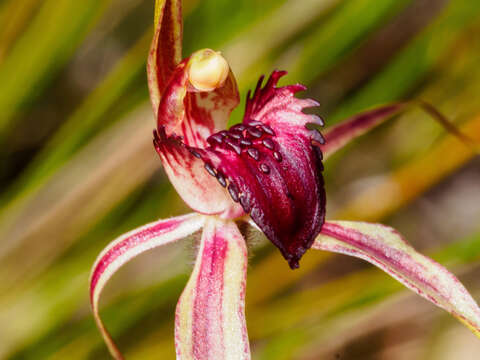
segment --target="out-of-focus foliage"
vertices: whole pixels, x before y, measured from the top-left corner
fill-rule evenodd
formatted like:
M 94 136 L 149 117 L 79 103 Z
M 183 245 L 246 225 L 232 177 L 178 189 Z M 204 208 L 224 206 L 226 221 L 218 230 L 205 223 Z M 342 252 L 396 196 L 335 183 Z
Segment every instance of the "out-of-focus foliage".
M 188 211 L 166 180 L 151 144 L 152 117 L 146 87 L 145 62 L 152 30 L 153 0 L 2 0 L 0 8 L 0 252 L 0 359 L 100 359 L 109 358 L 89 311 L 87 289 L 89 270 L 100 250 L 118 234 L 154 219 Z M 331 124 L 359 110 L 385 101 L 420 97 L 434 104 L 471 136 L 480 140 L 480 2 L 467 0 L 282 0 L 185 0 L 185 54 L 206 46 L 223 51 L 236 73 L 243 96 L 261 74 L 280 67 L 290 71 L 287 82 L 303 82 L 309 86 L 308 95 L 321 101 L 320 114 Z M 480 343 L 452 319 L 405 292 L 394 281 L 364 263 L 318 252 L 306 254 L 299 270 L 292 271 L 265 240 L 253 238 L 250 245 L 252 255 L 247 288 L 247 318 L 255 359 L 444 359 L 467 360 L 480 351 Z M 480 163 L 466 147 L 449 137 L 423 113 L 411 111 L 354 143 L 325 163 L 330 215 L 344 219 L 381 220 L 394 225 L 418 248 L 451 267 L 480 300 L 480 180 Z M 173 359 L 173 315 L 175 304 L 189 274 L 195 244 L 191 239 L 134 260 L 114 278 L 102 300 L 106 323 L 129 359 Z M 234 112 L 232 123 L 241 119 L 242 108 Z

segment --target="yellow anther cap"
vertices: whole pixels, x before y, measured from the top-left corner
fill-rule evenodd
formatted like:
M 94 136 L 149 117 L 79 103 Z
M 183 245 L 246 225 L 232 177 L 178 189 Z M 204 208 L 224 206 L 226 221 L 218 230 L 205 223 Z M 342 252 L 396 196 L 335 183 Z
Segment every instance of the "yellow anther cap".
M 196 52 L 192 55 L 189 64 L 188 74 L 190 83 L 196 90 L 203 91 L 211 91 L 222 86 L 229 74 L 229 66 L 226 60 L 221 54 L 210 49 L 204 49 Z

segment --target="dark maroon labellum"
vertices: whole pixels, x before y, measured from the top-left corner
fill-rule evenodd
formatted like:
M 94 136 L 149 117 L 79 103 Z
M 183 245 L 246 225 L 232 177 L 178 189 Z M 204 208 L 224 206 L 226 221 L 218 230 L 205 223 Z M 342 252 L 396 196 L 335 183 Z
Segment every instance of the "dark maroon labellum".
M 250 120 L 246 121 L 246 123 L 247 125 L 252 127 L 257 126 L 264 126 L 264 123 L 260 121 L 253 120 Z
M 197 151 L 193 150 L 191 150 L 192 155 L 196 157 L 197 158 L 201 158 L 201 156 Z
M 239 133 L 231 131 L 230 133 L 229 131 L 229 136 L 237 140 L 242 139 L 242 137 L 243 137 L 241 133 Z
M 261 78 L 253 94 L 248 96 L 243 123 L 209 136 L 207 140 L 209 146 L 205 148 L 184 146 L 195 156 L 200 156 L 208 173 L 216 178 L 220 186 L 226 187 L 233 201 L 239 203 L 263 232 L 281 252 L 292 268 L 298 267 L 300 258 L 311 247 L 316 236 L 320 233 L 325 217 L 325 194 L 322 173 L 323 168 L 321 151 L 315 144 L 324 143 L 324 138 L 315 131 L 305 128 L 308 123 L 320 123 L 314 116 L 306 114 L 302 111 L 304 107 L 316 105 L 315 101 L 296 98 L 294 93 L 306 89 L 301 85 L 293 85 L 277 88 L 276 84 L 284 72 L 275 71 L 263 87 Z M 156 134 L 154 139 L 157 143 L 164 140 Z
M 207 142 L 211 145 L 220 144 L 223 142 L 223 136 L 221 134 L 217 133 L 218 134 L 211 135 L 211 136 L 207 138 Z
M 246 128 L 246 126 L 242 124 L 239 124 L 232 126 L 230 130 L 233 131 L 237 131 L 241 132 L 245 130 Z

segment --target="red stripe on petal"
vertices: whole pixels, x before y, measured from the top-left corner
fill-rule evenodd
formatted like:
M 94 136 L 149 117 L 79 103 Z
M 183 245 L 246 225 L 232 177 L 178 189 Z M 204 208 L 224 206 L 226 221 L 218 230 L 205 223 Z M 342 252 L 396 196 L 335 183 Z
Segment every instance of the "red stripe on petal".
M 154 113 L 157 114 L 160 98 L 169 79 L 173 71 L 182 58 L 182 42 L 183 22 L 181 8 L 181 0 L 157 0 L 155 12 L 155 30 L 147 62 L 147 70 L 149 90 Z
M 314 243 L 313 248 L 341 253 L 363 259 L 377 266 L 421 296 L 449 312 L 467 325 L 476 335 L 480 337 L 480 309 L 468 292 L 455 276 L 442 266 L 417 252 L 404 240 L 398 232 L 391 228 L 382 225 L 359 222 L 337 221 L 325 223 L 321 233 Z
M 175 218 L 167 221 L 156 222 L 152 225 L 148 225 L 136 230 L 132 233 L 122 236 L 121 240 L 110 245 L 100 256 L 94 267 L 91 278 L 91 297 L 99 279 L 108 267 L 118 258 L 130 250 L 142 244 L 167 232 L 170 232 L 178 227 L 184 220 L 179 218 Z
M 204 239 L 205 242 L 203 246 L 198 275 L 198 279 L 195 290 L 197 295 L 194 302 L 193 319 L 194 324 L 193 331 L 194 353 L 194 357 L 198 359 L 205 358 L 214 358 L 210 356 L 205 357 L 205 355 L 214 354 L 220 359 L 224 359 L 225 349 L 225 345 L 221 336 L 212 336 L 212 334 L 222 334 L 223 312 L 222 306 L 223 300 L 224 276 L 221 276 L 229 269 L 225 269 L 225 261 L 227 253 L 227 243 L 222 235 L 214 233 L 209 235 L 208 229 L 205 229 Z
M 186 97 L 185 102 L 186 115 L 183 126 L 183 133 L 186 144 L 197 147 L 203 147 L 207 146 L 206 139 L 215 132 L 225 129 L 232 110 L 239 104 L 239 95 L 237 85 L 233 74 L 231 71 L 223 86 L 213 91 L 207 92 L 189 92 Z
M 90 280 L 90 299 L 92 308 L 96 322 L 113 357 L 117 359 L 123 358 L 100 318 L 98 307 L 98 302 L 102 291 L 106 283 L 117 270 L 127 262 L 140 254 L 153 248 L 167 244 L 185 237 L 200 229 L 204 222 L 204 218 L 196 214 L 192 214 L 166 220 L 162 220 L 148 224 L 123 235 L 107 246 L 97 259 L 92 269 Z
M 250 359 L 250 354 L 246 327 L 244 306 L 247 263 L 248 256 L 245 242 L 234 222 L 228 221 L 224 222 L 211 217 L 206 223 L 202 237 L 199 251 L 193 272 L 177 306 L 175 326 L 175 336 L 177 359 Z

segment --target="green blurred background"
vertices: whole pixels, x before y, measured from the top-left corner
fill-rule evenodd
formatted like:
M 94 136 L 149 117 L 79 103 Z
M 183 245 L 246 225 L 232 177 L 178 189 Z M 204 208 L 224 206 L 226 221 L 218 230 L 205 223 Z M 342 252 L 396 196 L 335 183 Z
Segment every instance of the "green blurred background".
M 93 321 L 88 304 L 88 272 L 101 248 L 121 233 L 155 219 L 189 211 L 169 185 L 151 143 L 152 117 L 146 84 L 145 59 L 152 34 L 153 0 L 1 0 L 0 11 L 0 359 L 109 359 L 107 352 Z M 318 111 L 330 125 L 362 109 L 392 100 L 420 98 L 430 101 L 471 136 L 480 140 L 480 1 L 465 0 L 184 0 L 184 55 L 206 46 L 223 52 L 236 74 L 243 96 L 261 74 L 276 68 L 290 70 L 283 83 L 302 82 L 310 87 L 306 94 L 323 103 Z M 247 298 L 247 318 L 254 359 L 379 359 L 472 360 L 480 353 L 480 341 L 449 316 L 406 290 L 374 267 L 352 258 L 317 252 L 308 252 L 299 270 L 291 271 L 278 253 L 265 239 L 251 238 Z M 371 132 L 326 162 L 328 218 L 382 221 L 399 229 L 415 247 L 449 267 L 480 300 L 480 160 L 420 111 L 413 110 Z M 128 359 L 174 359 L 173 316 L 176 302 L 190 272 L 196 243 L 190 239 L 136 258 L 114 277 L 102 298 L 102 316 Z M 233 114 L 232 123 L 241 119 L 241 108 Z

